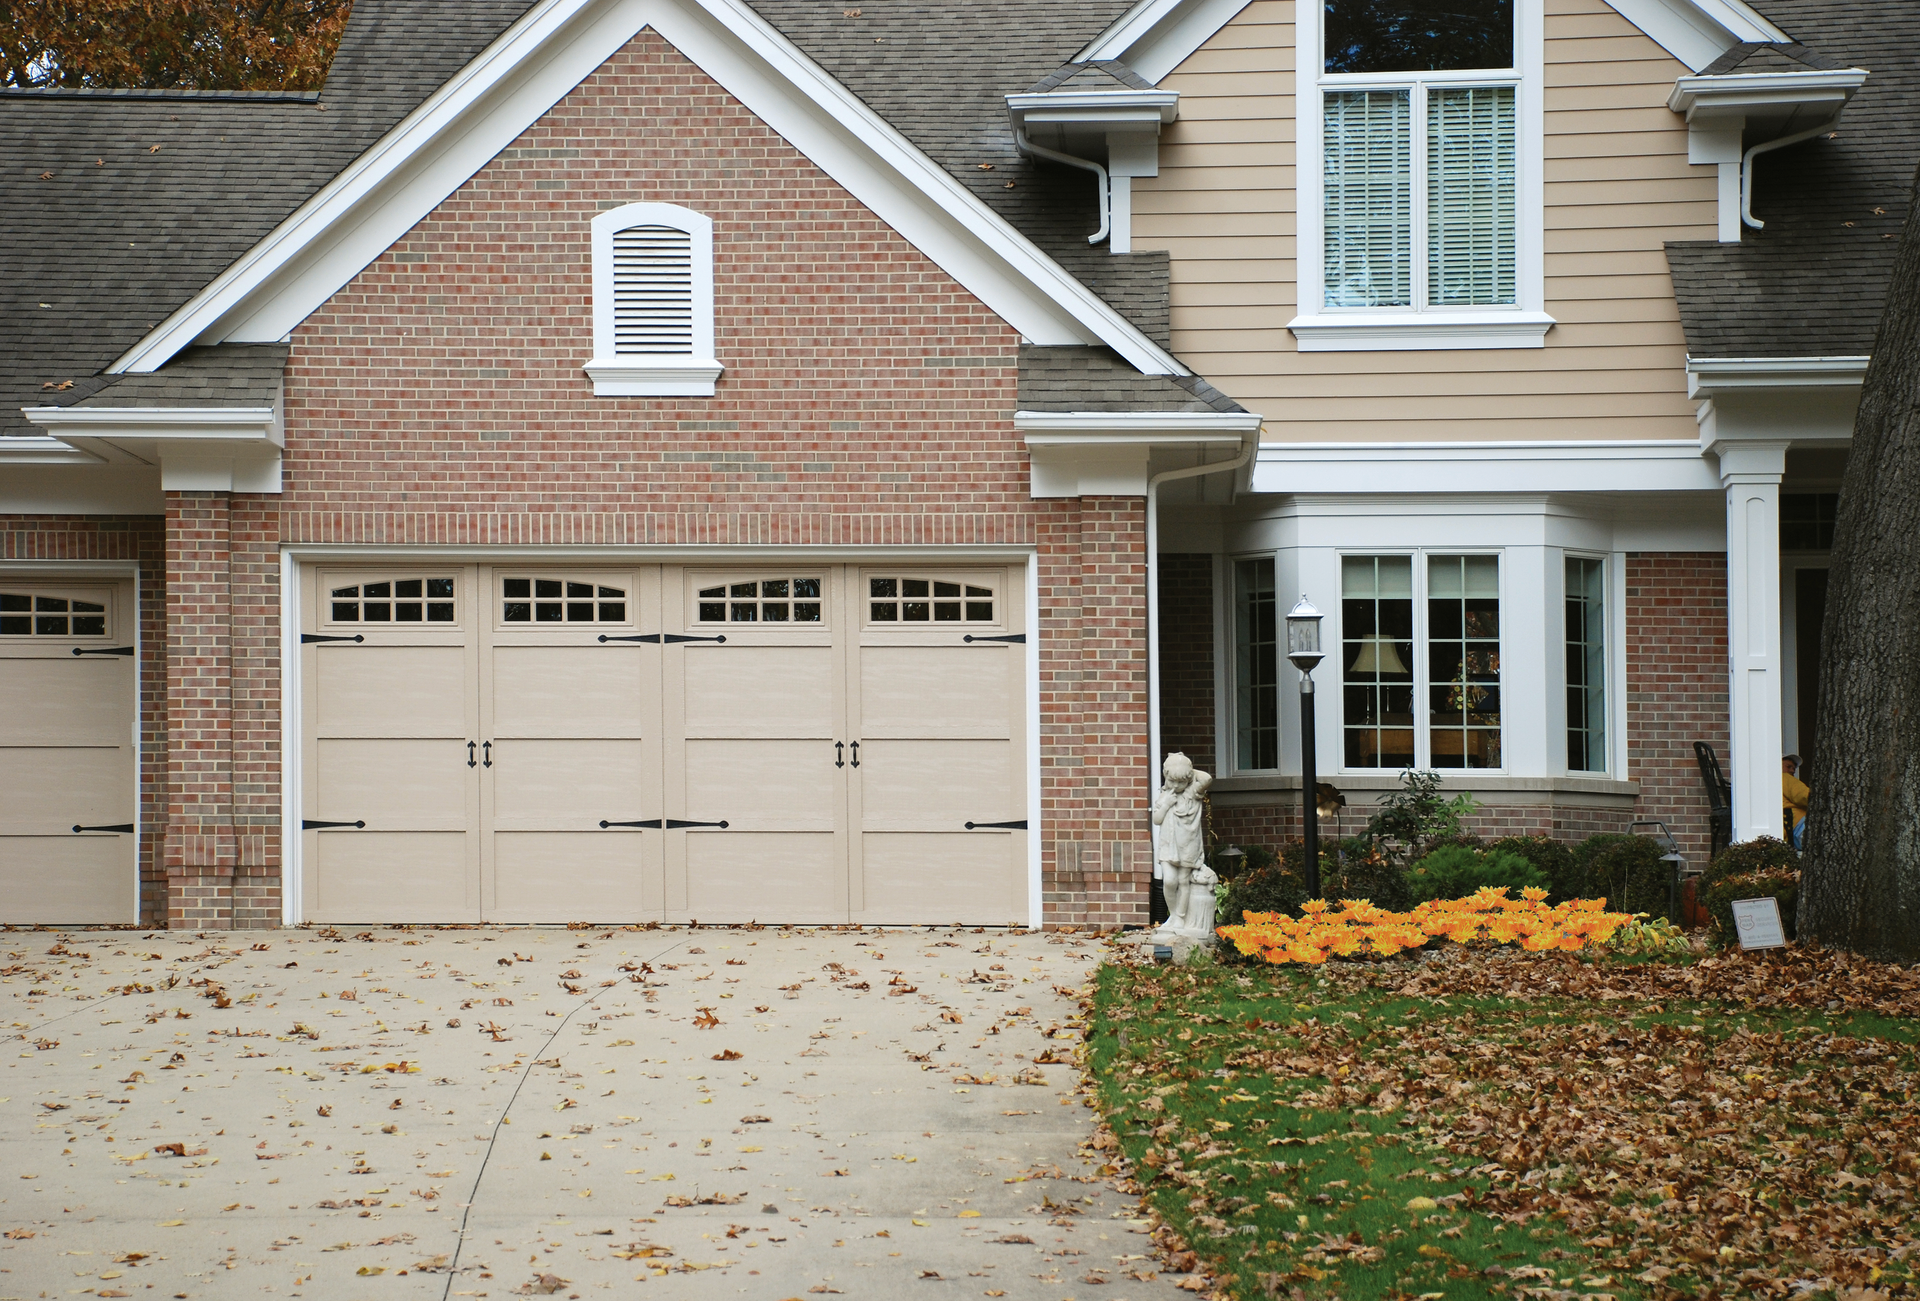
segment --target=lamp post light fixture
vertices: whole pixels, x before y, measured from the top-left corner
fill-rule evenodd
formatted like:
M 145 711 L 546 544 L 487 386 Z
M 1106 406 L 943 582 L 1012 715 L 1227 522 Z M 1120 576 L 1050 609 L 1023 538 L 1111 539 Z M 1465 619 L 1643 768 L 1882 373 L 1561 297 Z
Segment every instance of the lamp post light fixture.
M 1324 616 L 1303 597 L 1286 616 L 1288 649 L 1287 657 L 1300 673 L 1300 698 L 1303 810 L 1303 844 L 1307 885 L 1310 897 L 1321 898 L 1318 813 L 1316 797 L 1317 777 L 1315 755 L 1314 685 L 1311 674 L 1323 657 L 1320 639 L 1320 625 Z

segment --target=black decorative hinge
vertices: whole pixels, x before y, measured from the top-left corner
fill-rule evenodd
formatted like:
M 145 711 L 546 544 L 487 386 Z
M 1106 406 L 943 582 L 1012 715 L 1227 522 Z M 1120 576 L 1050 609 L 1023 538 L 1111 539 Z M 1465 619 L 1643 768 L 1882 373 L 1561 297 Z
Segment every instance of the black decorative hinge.
M 634 821 L 613 821 L 601 820 L 598 826 L 602 829 L 620 827 L 658 829 L 662 829 L 662 819 L 657 819 Z
M 691 821 L 672 819 L 665 819 L 665 829 L 678 829 L 702 827 L 717 827 L 723 829 L 729 828 L 730 822 L 723 820 L 717 822 L 701 821 Z
M 301 645 L 330 642 L 343 642 L 364 643 L 364 636 L 356 634 L 351 636 L 339 635 L 327 635 L 306 633 L 301 635 Z
M 131 834 L 135 832 L 135 825 L 131 823 L 91 826 L 74 825 L 72 829 L 73 833 L 92 832 L 104 832 L 122 834 Z
M 131 656 L 135 655 L 135 648 L 131 646 L 124 647 L 102 648 L 87 648 L 77 647 L 73 648 L 72 653 L 76 657 L 84 655 L 100 655 Z
M 1024 820 L 997 822 L 984 822 L 978 823 L 970 821 L 964 824 L 967 830 L 982 829 L 1009 829 L 1028 830 L 1028 821 Z
M 991 642 L 1024 644 L 1026 640 L 1026 634 L 1015 634 L 983 636 L 965 635 L 962 640 L 967 643 L 980 642 Z
M 348 821 L 329 821 L 307 820 L 302 819 L 301 830 L 311 830 L 348 827 L 359 829 L 364 829 L 366 825 L 364 820 Z
M 602 643 L 615 642 L 627 642 L 653 644 L 675 644 L 679 643 L 709 641 L 723 643 L 727 640 L 724 635 L 710 636 L 699 636 L 676 634 L 646 634 L 630 636 L 616 636 L 600 635 L 597 640 Z
M 603 829 L 618 827 L 630 827 L 652 829 L 679 829 L 695 827 L 718 827 L 726 830 L 730 824 L 726 821 L 713 822 L 689 821 L 673 819 L 652 819 L 636 821 L 600 821 L 599 826 Z

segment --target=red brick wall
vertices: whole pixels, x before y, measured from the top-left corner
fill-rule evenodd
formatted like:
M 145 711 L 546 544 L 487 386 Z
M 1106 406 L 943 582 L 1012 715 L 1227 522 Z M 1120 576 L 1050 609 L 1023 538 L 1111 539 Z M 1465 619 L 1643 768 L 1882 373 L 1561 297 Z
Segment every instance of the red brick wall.
M 235 683 L 266 684 L 273 674 L 273 583 L 265 568 L 275 543 L 435 544 L 1032 545 L 1040 551 L 1044 798 L 1062 820 L 1044 849 L 1048 921 L 1107 924 L 1146 917 L 1143 501 L 1031 501 L 1024 444 L 1008 418 L 1017 406 L 1017 333 L 650 31 L 637 37 L 296 330 L 286 382 L 286 495 L 260 501 L 255 533 L 243 543 L 240 502 L 234 506 Z M 580 365 L 592 354 L 590 220 L 604 208 L 635 201 L 677 202 L 714 218 L 716 355 L 728 367 L 713 398 L 596 398 Z M 236 705 L 233 765 L 239 824 L 276 801 L 271 744 L 249 748 L 248 730 L 272 733 L 272 701 L 263 694 L 252 718 Z M 270 837 L 261 836 L 262 862 L 277 861 Z
M 1201 770 L 1217 774 L 1215 747 L 1215 628 L 1212 555 L 1205 554 L 1162 553 L 1158 558 L 1161 751 L 1185 753 Z
M 1724 768 L 1729 756 L 1728 640 L 1725 554 L 1719 553 L 1631 553 L 1627 559 L 1626 585 L 1629 764 L 1641 793 L 1636 817 L 1665 820 L 1692 864 L 1704 864 L 1709 848 L 1708 806 L 1692 745 L 1698 739 L 1712 744 Z
M 141 628 L 140 709 L 141 760 L 139 821 L 143 832 L 139 853 L 141 923 L 149 926 L 163 923 L 166 910 L 166 879 L 160 856 L 166 805 L 166 703 L 167 657 L 164 519 L 147 516 L 0 515 L 0 560 L 129 561 L 138 563 L 137 598 Z

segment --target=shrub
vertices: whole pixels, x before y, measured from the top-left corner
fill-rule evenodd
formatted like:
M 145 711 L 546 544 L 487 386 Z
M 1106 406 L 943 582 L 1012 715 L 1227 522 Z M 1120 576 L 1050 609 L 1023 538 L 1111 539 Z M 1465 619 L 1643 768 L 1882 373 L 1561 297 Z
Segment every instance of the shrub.
M 1576 862 L 1572 849 L 1546 835 L 1504 837 L 1493 842 L 1488 848 L 1492 851 L 1513 854 L 1525 859 L 1545 876 L 1552 901 L 1556 903 L 1579 896 Z
M 1345 899 L 1366 899 L 1379 908 L 1390 911 L 1402 911 L 1412 906 L 1413 900 L 1406 871 L 1364 837 L 1341 843 L 1339 855 L 1330 861 L 1323 856 L 1322 882 L 1324 898 L 1333 901 Z
M 1686 934 L 1664 917 L 1648 921 L 1633 920 L 1622 926 L 1606 943 L 1607 950 L 1623 956 L 1683 957 L 1691 953 L 1691 944 Z
M 1726 948 L 1738 945 L 1733 916 L 1732 903 L 1737 900 L 1771 897 L 1777 900 L 1784 933 L 1788 941 L 1796 938 L 1796 906 L 1800 875 L 1798 870 L 1778 867 L 1764 867 L 1759 870 L 1723 875 L 1709 884 L 1704 878 L 1697 888 L 1699 903 L 1710 913 L 1709 935 L 1716 947 Z M 1732 850 L 1743 849 L 1746 845 L 1735 845 Z M 1724 853 L 1716 864 L 1728 856 Z
M 1308 897 L 1305 883 L 1297 873 L 1277 863 L 1270 863 L 1260 869 L 1244 871 L 1228 884 L 1226 900 L 1216 915 L 1216 926 L 1244 924 L 1243 912 L 1282 912 L 1295 915 Z
M 1574 852 L 1575 868 L 1568 897 L 1605 898 L 1610 911 L 1669 915 L 1671 866 L 1661 861 L 1661 848 L 1650 838 L 1605 832 L 1585 839 Z
M 1482 853 L 1458 844 L 1442 846 L 1410 866 L 1405 875 L 1412 901 L 1463 899 L 1488 886 L 1509 888 L 1516 896 L 1526 888 L 1548 889 L 1549 879 L 1522 856 L 1499 851 Z
M 1440 795 L 1441 774 L 1430 770 L 1407 769 L 1400 774 L 1401 789 L 1382 798 L 1367 824 L 1366 837 L 1380 844 L 1387 856 L 1420 857 L 1437 840 L 1462 834 L 1462 819 L 1478 806 L 1472 796 L 1464 792 L 1448 800 Z
M 1699 878 L 1699 889 L 1704 889 L 1728 877 L 1743 876 L 1758 872 L 1793 872 L 1799 869 L 1800 857 L 1786 841 L 1774 837 L 1763 837 L 1755 840 L 1731 845 L 1714 858 Z

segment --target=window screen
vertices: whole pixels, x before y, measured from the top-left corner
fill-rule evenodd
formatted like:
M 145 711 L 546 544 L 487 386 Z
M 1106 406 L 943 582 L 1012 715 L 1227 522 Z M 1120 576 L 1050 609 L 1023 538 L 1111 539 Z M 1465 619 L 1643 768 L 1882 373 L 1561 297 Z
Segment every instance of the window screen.
M 1515 100 L 1512 86 L 1427 89 L 1428 303 L 1435 306 L 1512 305 L 1515 301 Z
M 1324 98 L 1325 302 L 1331 306 L 1363 307 L 1406 306 L 1412 304 L 1412 178 L 1409 89 L 1328 92 Z

